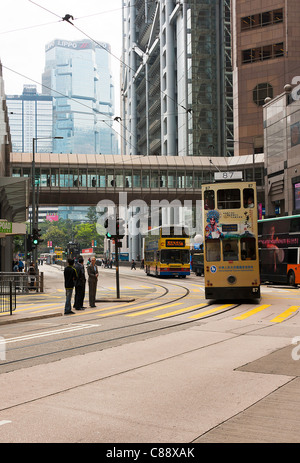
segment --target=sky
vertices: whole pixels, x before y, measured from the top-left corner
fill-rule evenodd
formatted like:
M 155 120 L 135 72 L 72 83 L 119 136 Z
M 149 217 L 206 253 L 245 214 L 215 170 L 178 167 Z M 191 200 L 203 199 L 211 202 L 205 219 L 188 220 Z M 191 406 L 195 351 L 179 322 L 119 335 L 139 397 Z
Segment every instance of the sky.
M 111 66 L 115 91 L 116 114 L 118 113 L 119 97 L 119 73 L 122 48 L 122 0 L 41 0 L 11 0 L 2 3 L 0 19 L 0 53 L 4 82 L 4 90 L 7 95 L 22 95 L 24 84 L 36 84 L 40 93 L 45 61 L 45 45 L 55 39 L 78 40 L 89 38 L 99 42 L 108 42 L 111 46 Z M 67 14 L 74 16 L 74 27 L 62 19 Z

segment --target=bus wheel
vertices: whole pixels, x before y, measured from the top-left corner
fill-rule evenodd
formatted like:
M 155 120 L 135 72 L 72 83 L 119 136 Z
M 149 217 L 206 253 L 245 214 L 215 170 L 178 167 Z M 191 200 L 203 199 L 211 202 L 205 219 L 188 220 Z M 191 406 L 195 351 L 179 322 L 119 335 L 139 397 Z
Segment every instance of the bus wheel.
M 288 275 L 288 284 L 291 286 L 295 286 L 295 273 L 292 271 L 290 271 Z

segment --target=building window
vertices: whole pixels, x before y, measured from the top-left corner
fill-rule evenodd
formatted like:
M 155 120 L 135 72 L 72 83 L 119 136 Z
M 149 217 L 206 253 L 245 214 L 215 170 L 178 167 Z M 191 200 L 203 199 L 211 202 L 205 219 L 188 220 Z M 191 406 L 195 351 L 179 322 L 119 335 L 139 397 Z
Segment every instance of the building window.
M 253 101 L 259 106 L 265 105 L 264 104 L 264 99 L 268 97 L 273 98 L 273 86 L 268 83 L 260 83 L 254 88 L 253 93 Z
M 263 27 L 283 22 L 283 9 L 282 8 L 273 10 L 248 16 L 241 18 L 241 30 L 243 31 L 259 27 Z
M 273 59 L 284 56 L 284 43 L 276 43 L 278 44 L 267 45 L 255 48 L 248 49 L 242 51 L 242 64 L 250 63 L 267 60 L 269 59 Z

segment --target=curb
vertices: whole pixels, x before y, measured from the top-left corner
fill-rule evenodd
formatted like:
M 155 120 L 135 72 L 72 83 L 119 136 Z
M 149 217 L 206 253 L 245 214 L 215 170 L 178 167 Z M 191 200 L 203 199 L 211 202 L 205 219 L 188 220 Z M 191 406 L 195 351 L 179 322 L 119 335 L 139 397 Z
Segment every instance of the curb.
M 12 318 L 5 320 L 1 320 L 0 318 L 0 325 L 13 324 L 13 323 L 24 322 L 35 320 L 50 318 L 59 317 L 57 316 L 62 316 L 62 313 L 58 313 L 60 312 L 46 315 L 41 315 L 29 317 L 17 318 L 14 319 Z
M 106 298 L 96 299 L 95 302 L 134 302 L 136 299 L 132 297 L 122 297 L 120 298 Z

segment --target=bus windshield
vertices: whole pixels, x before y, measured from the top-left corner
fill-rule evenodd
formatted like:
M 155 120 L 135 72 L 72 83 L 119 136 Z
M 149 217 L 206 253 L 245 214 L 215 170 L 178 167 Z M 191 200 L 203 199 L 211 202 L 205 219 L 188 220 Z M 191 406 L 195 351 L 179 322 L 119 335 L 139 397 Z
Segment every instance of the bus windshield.
M 161 253 L 161 263 L 174 264 L 179 264 L 177 263 L 185 264 L 189 263 L 189 250 L 180 250 L 176 249 L 178 250 L 162 250 Z

